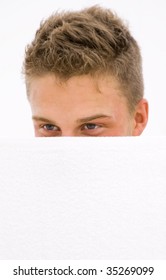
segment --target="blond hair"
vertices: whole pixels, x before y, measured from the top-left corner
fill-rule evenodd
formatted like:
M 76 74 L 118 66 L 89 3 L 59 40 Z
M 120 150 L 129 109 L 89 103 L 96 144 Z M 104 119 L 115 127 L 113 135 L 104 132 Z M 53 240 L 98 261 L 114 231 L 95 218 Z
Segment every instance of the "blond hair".
M 31 44 L 27 46 L 25 53 L 25 58 L 23 68 L 26 82 L 30 81 L 30 79 L 36 76 L 41 76 L 47 74 L 52 73 L 62 79 L 68 79 L 73 76 L 84 75 L 109 74 L 114 76 L 119 82 L 128 101 L 129 107 L 131 111 L 143 96 L 143 87 L 142 66 L 140 50 L 136 41 L 131 35 L 128 28 L 120 18 L 109 9 L 105 9 L 98 6 L 94 6 L 80 11 L 58 12 L 52 15 L 40 24 L 40 27 L 37 31 L 34 39 Z

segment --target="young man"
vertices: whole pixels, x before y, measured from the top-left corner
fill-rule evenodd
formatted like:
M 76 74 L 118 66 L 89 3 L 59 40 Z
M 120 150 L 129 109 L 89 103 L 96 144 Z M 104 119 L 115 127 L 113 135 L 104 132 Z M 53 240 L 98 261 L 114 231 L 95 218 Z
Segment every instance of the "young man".
M 143 83 L 141 59 L 140 51 L 137 43 L 130 33 L 128 29 L 120 19 L 108 9 L 106 9 L 96 6 L 94 6 L 80 11 L 56 13 L 43 22 L 41 24 L 32 43 L 26 49 L 24 65 L 24 72 L 28 97 L 31 107 L 35 133 L 36 137 L 75 136 L 137 136 L 142 133 L 147 123 L 148 117 L 148 103 L 143 97 Z

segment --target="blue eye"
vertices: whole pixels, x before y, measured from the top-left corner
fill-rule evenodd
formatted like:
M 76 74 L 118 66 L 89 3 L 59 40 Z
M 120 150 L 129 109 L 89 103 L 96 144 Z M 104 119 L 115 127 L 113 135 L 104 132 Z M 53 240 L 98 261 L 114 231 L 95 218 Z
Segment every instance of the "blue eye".
M 97 125 L 92 123 L 89 123 L 84 125 L 84 129 L 89 130 L 93 130 L 98 128 L 101 127 Z
M 59 128 L 54 125 L 50 124 L 45 124 L 47 125 L 43 125 L 43 128 L 48 131 L 57 131 L 58 129 Z

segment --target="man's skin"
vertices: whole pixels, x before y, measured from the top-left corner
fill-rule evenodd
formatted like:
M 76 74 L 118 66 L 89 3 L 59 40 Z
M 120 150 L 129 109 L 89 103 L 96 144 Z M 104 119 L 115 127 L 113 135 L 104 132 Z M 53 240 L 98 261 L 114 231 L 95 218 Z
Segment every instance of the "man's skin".
M 143 98 L 137 105 L 134 112 L 131 114 L 128 107 L 127 100 L 124 96 L 119 84 L 114 77 L 107 76 L 95 78 L 89 75 L 75 76 L 70 78 L 66 81 L 63 81 L 50 74 L 39 77 L 35 77 L 31 80 L 29 88 L 29 99 L 31 107 L 33 120 L 34 124 L 35 136 L 40 137 L 71 136 L 139 136 L 143 131 L 146 125 L 148 118 L 148 102 Z

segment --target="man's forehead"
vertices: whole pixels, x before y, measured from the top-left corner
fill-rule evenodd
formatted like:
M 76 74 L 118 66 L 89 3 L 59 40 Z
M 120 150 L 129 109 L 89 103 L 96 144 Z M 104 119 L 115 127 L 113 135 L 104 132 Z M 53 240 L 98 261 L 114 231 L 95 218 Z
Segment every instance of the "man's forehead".
M 60 101 L 64 94 L 67 102 L 72 102 L 74 103 L 81 99 L 85 102 L 90 102 L 97 98 L 97 99 L 101 104 L 103 99 L 108 98 L 112 95 L 117 95 L 122 98 L 125 98 L 122 89 L 121 89 L 118 81 L 114 77 L 108 76 L 102 76 L 94 77 L 90 75 L 74 76 L 67 80 L 60 79 L 54 75 L 47 75 L 40 77 L 34 77 L 29 84 L 29 98 L 42 99 L 48 102 L 53 100 L 56 94 L 56 99 Z

